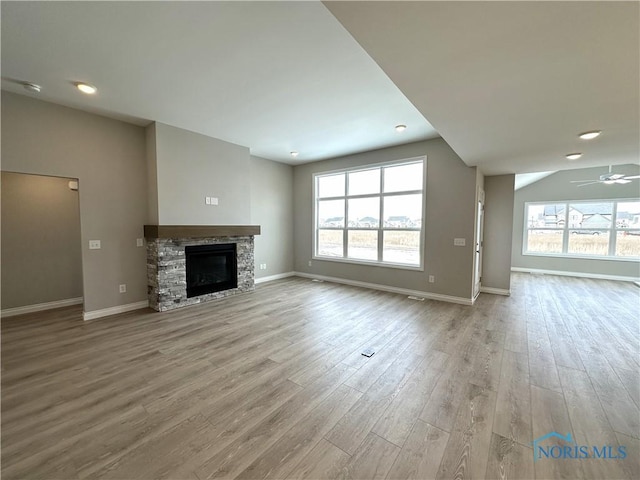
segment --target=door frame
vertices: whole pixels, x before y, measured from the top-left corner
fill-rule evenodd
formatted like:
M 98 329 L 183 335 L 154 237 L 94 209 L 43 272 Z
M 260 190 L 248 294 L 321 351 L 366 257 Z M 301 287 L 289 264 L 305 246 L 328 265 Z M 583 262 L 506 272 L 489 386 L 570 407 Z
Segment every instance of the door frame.
M 475 301 L 481 290 L 482 268 L 484 229 L 485 199 L 485 193 L 482 187 L 478 186 L 477 190 L 476 209 L 474 249 L 473 283 L 473 300 Z

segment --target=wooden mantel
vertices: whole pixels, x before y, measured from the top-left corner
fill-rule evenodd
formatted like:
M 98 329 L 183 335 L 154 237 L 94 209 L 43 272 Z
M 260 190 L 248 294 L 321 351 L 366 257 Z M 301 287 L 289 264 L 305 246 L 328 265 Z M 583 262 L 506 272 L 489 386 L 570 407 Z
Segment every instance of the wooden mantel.
M 196 238 L 226 236 L 251 236 L 260 235 L 261 229 L 260 225 L 214 225 L 210 226 L 206 225 L 144 225 L 144 235 L 146 239 L 169 238 Z

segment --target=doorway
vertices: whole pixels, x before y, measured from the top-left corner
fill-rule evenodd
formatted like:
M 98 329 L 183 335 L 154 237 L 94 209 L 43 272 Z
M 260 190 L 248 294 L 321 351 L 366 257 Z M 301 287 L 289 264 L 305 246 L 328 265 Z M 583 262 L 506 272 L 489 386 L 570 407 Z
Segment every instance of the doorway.
M 1 196 L 1 222 L 2 234 L 1 257 L 2 266 L 1 279 L 1 307 L 3 316 L 13 315 L 83 303 L 82 262 L 80 223 L 79 188 L 78 179 L 8 172 L 2 171 L 1 176 L 2 187 Z

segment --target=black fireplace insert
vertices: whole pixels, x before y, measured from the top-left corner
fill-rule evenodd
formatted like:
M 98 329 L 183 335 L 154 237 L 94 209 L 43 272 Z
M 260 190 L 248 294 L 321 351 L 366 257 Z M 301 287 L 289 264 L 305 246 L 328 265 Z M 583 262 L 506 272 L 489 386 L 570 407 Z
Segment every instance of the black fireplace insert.
M 185 246 L 187 290 L 187 297 L 189 298 L 230 289 L 237 288 L 237 266 L 236 243 L 222 244 L 191 246 Z

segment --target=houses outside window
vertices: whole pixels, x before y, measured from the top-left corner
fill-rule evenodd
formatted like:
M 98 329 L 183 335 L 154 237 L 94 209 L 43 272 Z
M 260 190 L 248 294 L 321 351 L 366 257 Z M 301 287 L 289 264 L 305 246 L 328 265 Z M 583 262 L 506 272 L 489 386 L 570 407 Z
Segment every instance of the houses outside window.
M 536 255 L 553 255 L 573 257 L 589 257 L 622 259 L 629 258 L 637 259 L 640 255 L 640 199 L 628 199 L 626 200 L 606 200 L 533 203 L 525 203 L 525 229 L 523 241 L 523 254 Z
M 425 177 L 425 157 L 324 173 L 314 174 L 314 258 L 338 261 L 386 265 L 420 270 L 423 266 L 423 205 Z

